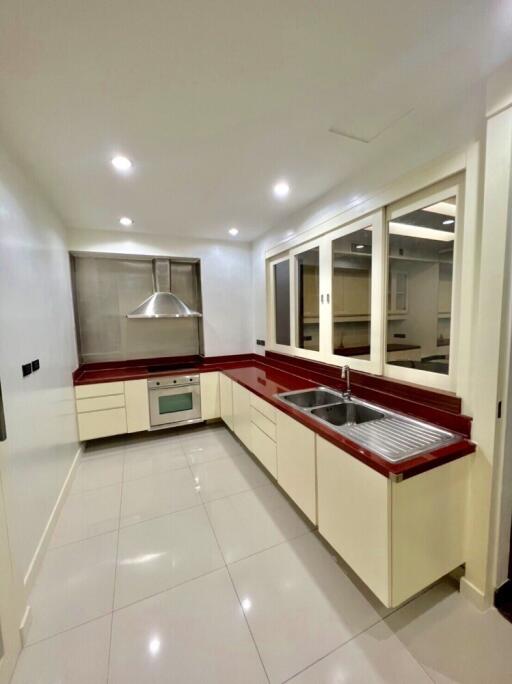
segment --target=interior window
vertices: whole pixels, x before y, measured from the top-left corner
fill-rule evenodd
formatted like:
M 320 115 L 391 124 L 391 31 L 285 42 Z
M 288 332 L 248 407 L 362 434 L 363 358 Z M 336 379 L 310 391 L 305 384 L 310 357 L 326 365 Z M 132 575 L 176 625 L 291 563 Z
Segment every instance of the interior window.
M 362 359 L 370 359 L 371 303 L 372 234 L 371 228 L 366 228 L 332 241 L 332 294 L 333 354 Z
M 456 197 L 451 197 L 444 200 L 407 213 L 388 222 L 389 243 L 388 258 L 387 326 L 386 359 L 389 364 L 448 375 L 450 362 L 450 338 L 452 299 L 454 245 L 456 225 Z
M 319 351 L 319 248 L 317 247 L 297 255 L 297 280 L 298 286 L 297 309 L 297 320 L 298 324 L 297 337 L 297 344 L 299 348 Z

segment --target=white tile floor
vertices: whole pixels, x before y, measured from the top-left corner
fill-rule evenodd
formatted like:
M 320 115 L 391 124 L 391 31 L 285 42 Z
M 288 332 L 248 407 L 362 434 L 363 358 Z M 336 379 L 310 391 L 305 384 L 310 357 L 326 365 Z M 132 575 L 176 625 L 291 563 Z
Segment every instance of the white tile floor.
M 512 627 L 494 609 L 481 614 L 462 598 L 449 580 L 444 580 L 397 611 L 386 611 L 337 559 L 332 557 L 310 527 L 225 428 L 219 426 L 156 434 L 111 442 L 86 452 L 57 525 L 31 601 L 34 618 L 12 684 L 118 684 L 291 682 L 295 684 L 335 684 L 508 683 L 512 681 Z

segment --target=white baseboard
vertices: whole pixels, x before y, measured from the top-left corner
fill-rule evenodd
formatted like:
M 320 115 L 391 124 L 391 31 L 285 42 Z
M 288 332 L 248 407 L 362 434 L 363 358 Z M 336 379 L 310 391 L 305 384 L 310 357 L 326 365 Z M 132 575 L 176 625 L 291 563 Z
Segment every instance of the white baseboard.
M 28 632 L 32 623 L 32 617 L 31 606 L 27 604 L 20 626 L 20 631 L 22 646 L 24 647 L 26 644 Z
M 481 591 L 472 583 L 463 576 L 460 581 L 460 591 L 462 595 L 480 610 L 482 611 L 486 610 L 492 606 L 492 598 L 488 597 L 485 593 Z
M 34 584 L 53 532 L 58 517 L 66 498 L 82 453 L 82 445 L 80 445 L 76 453 L 65 480 L 60 491 L 53 509 L 47 522 L 26 573 L 24 579 L 24 585 L 27 597 Z M 30 612 L 30 606 L 26 609 Z M 27 614 L 26 610 L 24 618 Z

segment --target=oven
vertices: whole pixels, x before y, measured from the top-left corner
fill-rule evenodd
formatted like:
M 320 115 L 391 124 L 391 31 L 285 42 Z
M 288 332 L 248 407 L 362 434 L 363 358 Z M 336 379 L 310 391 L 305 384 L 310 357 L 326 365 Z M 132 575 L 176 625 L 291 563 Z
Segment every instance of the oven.
M 148 380 L 148 386 L 150 417 L 150 429 L 160 429 L 166 427 L 184 425 L 201 421 L 201 410 L 200 379 L 199 374 L 168 376 Z

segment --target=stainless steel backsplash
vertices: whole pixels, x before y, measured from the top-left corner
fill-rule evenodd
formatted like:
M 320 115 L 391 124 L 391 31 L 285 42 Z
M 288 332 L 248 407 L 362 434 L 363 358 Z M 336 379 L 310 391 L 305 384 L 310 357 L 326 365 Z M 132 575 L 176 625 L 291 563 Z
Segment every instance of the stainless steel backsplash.
M 130 320 L 125 316 L 153 292 L 152 267 L 151 259 L 137 259 L 71 255 L 78 352 L 81 363 L 154 357 L 197 354 L 202 352 L 202 318 Z M 172 291 L 193 308 L 202 311 L 200 276 L 200 263 L 196 260 L 171 260 Z

